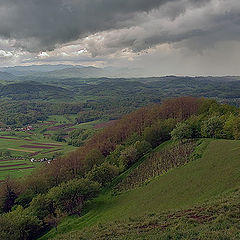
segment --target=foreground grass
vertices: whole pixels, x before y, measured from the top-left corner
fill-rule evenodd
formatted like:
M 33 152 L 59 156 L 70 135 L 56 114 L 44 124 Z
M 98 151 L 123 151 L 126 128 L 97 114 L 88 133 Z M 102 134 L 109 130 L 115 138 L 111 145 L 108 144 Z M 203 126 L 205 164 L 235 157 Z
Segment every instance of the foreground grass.
M 129 191 L 119 195 L 113 195 L 110 191 L 103 194 L 88 204 L 87 208 L 88 212 L 80 218 L 76 217 L 68 217 L 58 226 L 58 231 L 54 230 L 45 235 L 42 239 L 47 239 L 55 237 L 60 234 L 72 231 L 79 231 L 79 235 L 83 228 L 85 232 L 89 227 L 99 224 L 106 224 L 112 222 L 121 220 L 123 221 L 132 217 L 138 217 L 160 211 L 186 209 L 212 198 L 230 189 L 238 187 L 240 184 L 239 172 L 240 166 L 239 156 L 240 152 L 240 141 L 218 140 L 213 140 L 208 145 L 201 159 L 193 161 L 179 168 L 172 170 L 166 174 L 158 177 L 148 184 L 134 190 Z M 202 145 L 207 144 L 204 141 Z
M 83 240 L 86 239 L 120 239 L 124 240 L 145 239 L 166 239 L 164 240 L 173 239 L 183 239 L 187 240 L 191 239 L 198 240 L 235 240 L 240 239 L 240 190 L 239 188 L 226 193 L 204 204 L 198 205 L 192 208 L 176 211 L 155 212 L 139 217 L 131 217 L 125 220 L 119 221 L 115 221 L 109 224 L 102 224 L 100 223 L 93 227 L 87 228 L 82 231 L 71 232 L 57 237 L 58 240 L 75 239 Z

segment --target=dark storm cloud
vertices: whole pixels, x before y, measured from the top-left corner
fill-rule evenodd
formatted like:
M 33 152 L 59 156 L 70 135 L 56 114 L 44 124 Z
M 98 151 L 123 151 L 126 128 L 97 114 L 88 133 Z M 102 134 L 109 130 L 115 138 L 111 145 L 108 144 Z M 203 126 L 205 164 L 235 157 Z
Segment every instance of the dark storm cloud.
M 128 48 L 136 52 L 151 48 L 159 44 L 173 44 L 177 47 L 185 47 L 200 51 L 207 48 L 213 48 L 218 42 L 225 41 L 240 41 L 240 4 L 239 0 L 223 0 L 201 1 L 201 5 L 198 1 L 179 0 L 181 1 L 168 3 L 160 8 L 155 10 L 144 16 L 140 16 L 141 21 L 138 20 L 139 24 L 131 28 L 127 28 L 109 32 L 104 35 L 104 41 L 94 40 L 89 40 L 88 49 L 92 54 L 94 56 L 105 54 L 114 50 Z
M 31 51 L 46 50 L 50 50 L 54 48 L 59 44 L 65 43 L 96 32 L 123 27 L 133 24 L 131 20 L 138 12 L 146 12 L 159 7 L 170 0 L 78 0 L 0 0 L 0 36 L 5 38 L 17 40 L 16 44 Z M 177 2 L 177 0 L 172 0 L 171 2 Z

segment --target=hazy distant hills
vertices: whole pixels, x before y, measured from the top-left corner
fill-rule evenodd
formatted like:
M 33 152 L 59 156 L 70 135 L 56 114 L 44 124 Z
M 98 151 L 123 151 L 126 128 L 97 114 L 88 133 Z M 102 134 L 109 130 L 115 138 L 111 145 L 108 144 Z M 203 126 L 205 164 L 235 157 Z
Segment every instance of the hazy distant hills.
M 110 67 L 100 68 L 91 66 L 71 65 L 60 64 L 58 65 L 36 65 L 26 66 L 4 67 L 0 68 L 0 80 L 15 80 L 26 81 L 24 80 L 33 81 L 41 81 L 45 80 L 49 82 L 52 79 L 57 80 L 75 78 L 100 78 L 104 77 L 109 78 L 141 78 L 142 74 L 142 70 L 130 68 L 124 68 Z M 230 76 L 218 77 L 185 77 L 168 76 L 164 77 L 159 77 L 165 80 L 186 79 L 186 78 L 198 80 L 205 79 L 222 81 L 233 81 L 240 80 L 240 77 L 234 77 Z M 148 81 L 149 79 L 154 80 L 154 78 L 142 78 L 142 79 Z M 157 81 L 160 79 L 157 77 Z
M 5 97 L 9 98 L 13 100 L 30 100 L 39 99 L 43 100 L 60 99 L 71 99 L 73 96 L 73 92 L 64 88 L 60 87 L 43 84 L 35 82 L 18 82 L 20 83 L 16 83 L 4 85 L 0 85 L 0 97 Z
M 139 76 L 139 72 L 137 69 L 117 68 L 112 67 L 100 68 L 89 66 L 87 67 L 79 65 L 73 66 L 75 65 L 65 65 L 62 64 L 58 65 L 40 65 L 24 66 L 8 67 L 0 68 L 0 71 L 4 72 L 4 73 L 13 75 L 16 78 L 23 77 L 34 78 L 38 77 L 43 78 L 56 78 L 60 79 L 71 78 L 92 78 L 107 77 L 111 78 L 120 77 L 135 77 Z M 9 80 L 3 77 L 5 76 L 0 76 L 0 80 Z
M 0 71 L 12 74 L 16 76 L 22 76 L 33 75 L 47 72 L 59 70 L 73 67 L 72 65 L 66 65 L 60 64 L 58 65 L 37 65 L 23 66 L 5 67 L 0 68 Z
M 14 75 L 10 73 L 6 72 L 1 72 L 0 70 L 0 80 L 8 80 L 6 81 L 12 80 L 16 80 L 17 77 Z

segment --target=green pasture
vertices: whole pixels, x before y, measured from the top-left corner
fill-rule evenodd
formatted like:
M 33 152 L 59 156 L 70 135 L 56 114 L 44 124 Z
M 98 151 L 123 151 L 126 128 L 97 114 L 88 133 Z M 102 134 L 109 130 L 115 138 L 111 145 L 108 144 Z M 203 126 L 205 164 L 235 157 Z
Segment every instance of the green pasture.
M 84 228 L 89 229 L 89 227 L 98 224 L 110 223 L 119 220 L 126 220 L 133 217 L 138 217 L 161 211 L 186 209 L 195 205 L 200 204 L 209 199 L 214 199 L 215 197 L 240 185 L 240 162 L 239 158 L 240 154 L 240 141 L 224 140 L 204 140 L 201 146 L 198 147 L 197 151 L 202 148 L 204 152 L 201 158 L 190 162 L 183 166 L 172 170 L 165 174 L 154 179 L 149 183 L 139 188 L 125 192 L 119 195 L 114 195 L 110 189 L 104 192 L 97 198 L 89 203 L 86 209 L 86 213 L 81 217 L 68 217 L 59 225 L 57 234 L 67 233 L 72 231 L 81 233 Z M 52 230 L 41 239 L 48 239 L 56 236 L 56 230 Z M 72 236 L 70 232 L 66 237 Z
M 69 114 L 65 115 L 53 115 L 49 116 L 47 120 L 45 121 L 55 121 L 59 123 L 60 124 L 70 123 L 74 123 L 75 122 L 75 118 L 78 116 L 75 114 Z
M 40 163 L 32 163 L 28 160 L 15 160 L 1 161 L 1 158 L 0 161 L 0 181 L 5 179 L 5 178 L 9 176 L 15 178 L 21 177 L 32 172 L 34 169 L 35 168 L 38 167 Z M 18 165 L 16 164 L 25 164 L 23 165 L 15 166 L 13 165 Z M 34 168 L 26 168 L 26 167 L 34 167 Z

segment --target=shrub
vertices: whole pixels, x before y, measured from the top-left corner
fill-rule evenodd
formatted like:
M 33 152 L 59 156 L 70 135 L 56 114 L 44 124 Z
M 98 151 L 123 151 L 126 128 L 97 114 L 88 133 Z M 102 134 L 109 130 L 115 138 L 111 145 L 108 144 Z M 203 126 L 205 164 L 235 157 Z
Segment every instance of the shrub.
M 124 144 L 125 146 L 129 146 L 133 144 L 138 141 L 142 141 L 143 140 L 143 136 L 138 134 L 139 133 L 135 133 L 133 134 L 127 139 L 126 140 Z
M 119 158 L 120 164 L 120 168 L 125 169 L 129 167 L 134 163 L 137 161 L 137 151 L 135 147 L 131 145 L 121 152 L 120 159 Z
M 201 128 L 201 132 L 203 137 L 212 138 L 219 138 L 223 137 L 223 132 L 224 122 L 221 117 L 217 116 L 214 116 L 203 122 L 203 124 Z
M 13 211 L 9 213 L 4 214 L 0 216 L 0 239 L 4 240 L 5 239 L 11 240 L 34 239 L 39 232 L 41 228 L 42 224 L 40 220 L 35 216 L 32 215 L 28 210 L 24 210 L 23 207 L 19 206 Z
M 20 192 L 19 185 L 18 187 L 17 183 L 8 177 L 5 180 L 0 186 L 0 213 L 3 212 L 5 213 L 10 211 L 12 207 L 13 207 L 18 196 Z
M 91 137 L 95 132 L 94 130 L 90 129 L 77 129 L 73 131 L 68 134 L 69 138 L 68 140 L 68 144 L 71 145 L 78 147 L 83 145 L 85 141 Z
M 100 185 L 99 184 L 88 179 L 73 179 L 49 190 L 47 197 L 50 201 L 52 201 L 54 208 L 61 211 L 71 215 L 74 214 L 80 214 L 84 203 L 87 200 L 92 198 L 96 196 L 99 191 L 100 187 Z
M 144 140 L 142 141 L 137 141 L 134 145 L 134 147 L 137 151 L 137 158 L 140 158 L 147 153 L 151 151 L 152 147 L 150 143 Z
M 166 120 L 162 120 L 158 122 L 152 126 L 145 129 L 143 135 L 145 140 L 151 144 L 153 146 L 151 147 L 156 147 L 165 141 L 169 140 L 171 137 L 170 133 L 174 128 L 176 125 L 177 121 L 174 119 L 168 119 Z
M 118 168 L 106 162 L 99 166 L 95 166 L 89 173 L 88 171 L 87 177 L 89 180 L 97 182 L 101 184 L 101 185 L 105 185 L 109 183 L 114 177 L 118 175 Z
M 239 117 L 235 119 L 233 129 L 233 135 L 234 139 L 239 140 L 240 138 L 240 118 Z
M 17 205 L 20 205 L 25 208 L 27 207 L 32 200 L 35 195 L 32 191 L 27 191 L 19 195 L 15 201 L 16 206 Z
M 87 154 L 85 159 L 86 171 L 88 171 L 92 169 L 94 165 L 98 165 L 97 166 L 101 165 L 104 161 L 104 157 L 100 151 L 96 149 L 92 149 L 94 150 L 89 151 L 89 153 Z
M 191 128 L 192 132 L 192 138 L 201 138 L 201 128 L 203 116 L 202 115 L 196 116 L 195 115 L 191 117 L 187 120 L 186 119 L 186 124 Z
M 193 134 L 191 127 L 184 122 L 177 124 L 175 129 L 171 132 L 172 139 L 177 141 L 180 140 L 181 142 L 185 139 L 189 139 L 192 138 L 192 134 Z
M 106 159 L 109 163 L 118 167 L 120 166 L 119 157 L 120 159 L 121 153 L 125 148 L 123 145 L 117 145 L 114 151 L 109 154 L 106 158 Z
M 40 194 L 33 198 L 28 209 L 30 210 L 33 215 L 38 217 L 38 218 L 42 220 L 50 214 L 54 214 L 55 212 L 53 205 L 53 202 L 45 195 L 47 194 Z
M 230 114 L 227 118 L 224 124 L 223 128 L 223 132 L 224 138 L 231 139 L 233 139 L 234 135 L 235 125 L 237 125 L 237 118 L 232 114 Z M 237 131 L 236 132 L 237 134 Z

